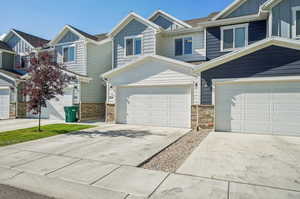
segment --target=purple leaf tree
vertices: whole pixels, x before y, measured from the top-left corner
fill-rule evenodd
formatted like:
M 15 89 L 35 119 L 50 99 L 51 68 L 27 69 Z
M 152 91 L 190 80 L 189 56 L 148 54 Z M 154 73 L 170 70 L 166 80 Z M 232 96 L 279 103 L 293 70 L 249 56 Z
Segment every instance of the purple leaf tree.
M 34 53 L 30 54 L 28 64 L 27 74 L 24 83 L 24 95 L 27 96 L 27 101 L 28 111 L 30 111 L 34 114 L 38 115 L 38 131 L 41 131 L 41 114 L 42 108 L 47 108 L 47 101 L 57 98 L 56 96 L 64 94 L 64 90 L 68 85 L 71 82 L 75 80 L 75 77 L 67 74 L 65 70 L 64 71 L 65 66 L 57 63 L 55 57 L 55 53 L 50 51 L 40 51 L 42 52 Z

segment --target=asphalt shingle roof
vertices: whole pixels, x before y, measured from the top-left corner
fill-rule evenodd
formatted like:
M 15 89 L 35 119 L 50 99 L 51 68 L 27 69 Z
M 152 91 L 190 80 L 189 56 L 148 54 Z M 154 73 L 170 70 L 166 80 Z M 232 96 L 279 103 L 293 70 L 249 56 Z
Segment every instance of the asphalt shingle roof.
M 201 18 L 197 18 L 188 20 L 185 20 L 185 22 L 194 27 L 197 26 L 198 26 L 199 23 L 207 22 L 211 20 L 214 16 L 215 16 L 220 12 L 214 12 L 212 13 L 206 17 Z
M 11 51 L 13 50 L 5 43 L 6 42 L 1 41 L 0 42 L 0 49 Z
M 34 47 L 37 48 L 35 47 L 40 47 L 48 43 L 50 41 L 45 39 L 26 33 L 15 29 L 12 30 L 14 31 L 19 35 L 25 40 L 29 43 Z

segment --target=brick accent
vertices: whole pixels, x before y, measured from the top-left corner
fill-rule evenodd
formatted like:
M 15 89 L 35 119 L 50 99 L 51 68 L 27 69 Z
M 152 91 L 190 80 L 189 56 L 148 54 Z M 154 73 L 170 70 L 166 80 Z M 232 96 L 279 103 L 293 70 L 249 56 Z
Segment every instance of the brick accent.
M 214 106 L 212 105 L 192 105 L 191 112 L 191 125 L 193 130 L 209 129 L 213 129 L 214 127 Z
M 26 118 L 27 116 L 27 110 L 26 103 L 24 102 L 18 102 L 17 107 L 17 118 Z
M 103 103 L 81 103 L 80 106 L 80 121 L 97 120 L 104 119 L 105 115 L 105 104 Z
M 115 104 L 106 104 L 106 122 L 111 123 L 117 122 L 116 121 L 116 115 L 115 115 L 116 113 L 115 108 Z
M 9 118 L 12 119 L 16 118 L 16 103 L 10 103 L 9 112 Z

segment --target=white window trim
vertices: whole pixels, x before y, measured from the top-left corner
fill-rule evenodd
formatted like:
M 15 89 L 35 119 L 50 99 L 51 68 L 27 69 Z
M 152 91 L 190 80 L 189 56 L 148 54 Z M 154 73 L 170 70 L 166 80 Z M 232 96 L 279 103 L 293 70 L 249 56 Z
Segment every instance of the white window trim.
M 296 39 L 300 39 L 300 35 L 297 36 L 296 33 L 296 12 L 299 11 L 300 11 L 300 6 L 295 6 L 297 7 L 293 7 L 292 10 L 292 19 L 293 17 L 292 26 L 292 38 Z
M 173 41 L 174 47 L 174 56 L 177 57 L 191 55 L 195 54 L 194 53 L 194 48 L 193 50 L 194 44 L 193 46 L 194 37 L 192 35 L 190 36 L 187 35 L 185 36 L 174 37 Z M 184 39 L 186 39 L 187 38 L 192 38 L 192 53 L 190 54 L 185 54 L 185 50 Z M 176 46 L 175 41 L 178 39 L 182 39 L 183 43 L 182 41 L 182 55 L 176 55 Z
M 137 57 L 143 55 L 143 35 L 137 35 L 135 36 L 130 36 L 124 37 L 124 57 Z M 136 55 L 134 54 L 135 52 L 135 42 L 134 41 L 133 43 L 133 55 L 127 55 L 126 52 L 127 47 L 126 42 L 127 39 L 133 39 L 133 42 L 134 40 L 135 39 L 137 38 L 140 38 L 141 40 L 141 54 Z
M 62 49 L 62 62 L 67 64 L 74 63 L 75 63 L 76 59 L 76 45 L 69 45 L 67 46 L 63 46 Z M 67 48 L 71 48 L 69 47 L 74 47 L 74 61 L 70 61 L 64 62 L 64 49 Z
M 244 48 L 248 46 L 248 38 L 249 34 L 248 29 L 249 29 L 249 25 L 247 22 L 246 24 L 242 24 L 229 26 L 225 26 L 221 27 L 221 52 L 225 52 L 232 51 Z M 235 46 L 235 29 L 237 28 L 245 28 L 245 47 L 239 48 L 235 48 L 235 47 L 228 49 L 224 49 L 224 43 L 223 45 L 224 35 L 224 30 L 232 29 L 234 30 L 233 33 L 233 46 Z

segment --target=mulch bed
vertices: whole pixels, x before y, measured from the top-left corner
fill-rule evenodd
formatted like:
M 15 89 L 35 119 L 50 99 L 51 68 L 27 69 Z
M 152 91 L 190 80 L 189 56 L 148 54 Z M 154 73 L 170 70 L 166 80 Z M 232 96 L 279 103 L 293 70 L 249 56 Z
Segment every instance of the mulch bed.
M 203 130 L 199 132 L 190 132 L 165 149 L 148 161 L 139 167 L 146 169 L 163 171 L 168 172 L 175 172 L 183 163 L 187 158 L 193 151 L 206 137 L 211 131 L 212 130 Z

